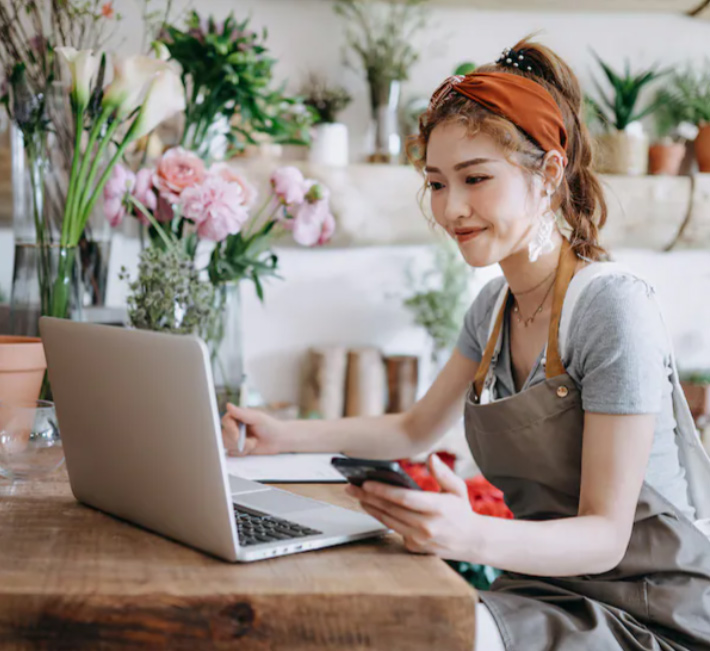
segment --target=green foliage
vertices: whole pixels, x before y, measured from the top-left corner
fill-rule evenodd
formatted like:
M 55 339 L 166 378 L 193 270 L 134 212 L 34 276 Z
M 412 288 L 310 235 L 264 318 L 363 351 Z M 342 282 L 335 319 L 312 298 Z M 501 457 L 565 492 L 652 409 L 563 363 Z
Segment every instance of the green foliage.
M 601 102 L 590 97 L 586 100 L 591 106 L 597 119 L 608 129 L 624 130 L 628 124 L 641 119 L 657 110 L 659 104 L 657 100 L 652 102 L 644 108 L 637 110 L 637 104 L 641 90 L 651 82 L 665 75 L 669 71 L 658 71 L 655 66 L 639 73 L 633 74 L 630 69 L 630 62 L 626 60 L 623 75 L 618 74 L 595 53 L 593 53 L 603 70 L 607 80 L 612 89 L 612 93 L 610 97 L 595 79 L 594 82 L 599 94 Z
M 203 334 L 210 325 L 214 298 L 214 290 L 210 283 L 201 281 L 192 261 L 185 252 L 176 247 L 172 247 L 165 249 L 151 246 L 141 252 L 137 279 L 129 284 L 128 311 L 131 324 L 136 328 L 180 334 Z M 120 273 L 121 280 L 130 280 L 125 266 Z
M 310 74 L 300 93 L 304 98 L 304 104 L 314 110 L 317 115 L 316 123 L 336 123 L 338 113 L 345 109 L 352 100 L 351 96 L 343 86 L 329 86 L 325 79 L 316 74 Z
M 265 134 L 275 142 L 286 144 L 307 144 L 309 140 L 308 130 L 314 117 L 298 98 L 286 97 L 283 86 L 272 89 L 273 67 L 276 61 L 270 56 L 264 43 L 267 37 L 266 29 L 260 36 L 249 29 L 249 19 L 237 22 L 231 14 L 220 26 L 211 17 L 204 24 L 194 10 L 188 17 L 186 31 L 168 25 L 162 39 L 172 58 L 182 65 L 183 82 L 186 89 L 186 120 L 182 145 L 204 155 L 209 143 L 210 130 L 220 115 L 228 120 L 230 127 L 227 137 L 233 151 L 240 151 L 248 144 L 256 144 L 255 135 Z
M 463 62 L 457 66 L 453 73 L 455 75 L 464 75 L 464 76 L 473 72 L 476 70 L 476 64 L 472 62 Z
M 278 257 L 269 248 L 270 242 L 269 233 L 277 223 L 270 220 L 263 229 L 253 235 L 245 236 L 241 233 L 230 235 L 222 242 L 217 244 L 213 250 L 208 267 L 208 272 L 211 283 L 215 286 L 248 278 L 254 282 L 257 295 L 260 301 L 264 301 L 263 287 L 261 279 L 265 277 L 271 277 L 282 278 L 277 274 L 278 264 Z
M 433 343 L 434 355 L 450 348 L 455 344 L 468 304 L 468 280 L 470 276 L 470 268 L 461 257 L 458 248 L 447 242 L 436 247 L 434 255 L 434 267 L 426 272 L 417 280 L 409 269 L 407 273 L 407 285 L 416 292 L 404 300 L 404 304 L 413 314 L 416 323 L 425 328 Z
M 458 573 L 470 584 L 478 590 L 488 590 L 497 577 L 501 574 L 501 571 L 489 566 L 459 561 L 446 561 L 448 565 Z
M 666 86 L 659 91 L 656 101 L 660 106 L 657 116 L 658 128 L 660 135 L 665 135 L 682 122 L 687 122 L 697 125 L 704 123 L 710 123 L 710 59 L 706 59 L 702 68 L 696 71 L 689 66 L 683 71 L 675 72 Z
M 348 47 L 359 59 L 371 87 L 385 85 L 392 81 L 403 81 L 407 79 L 412 66 L 420 58 L 412 42 L 416 34 L 425 28 L 427 15 L 424 6 L 428 0 L 388 0 L 383 3 L 370 0 L 336 0 L 334 7 L 336 13 L 344 19 L 347 25 L 346 36 Z M 356 65 L 346 58 L 346 64 L 353 69 L 358 69 Z

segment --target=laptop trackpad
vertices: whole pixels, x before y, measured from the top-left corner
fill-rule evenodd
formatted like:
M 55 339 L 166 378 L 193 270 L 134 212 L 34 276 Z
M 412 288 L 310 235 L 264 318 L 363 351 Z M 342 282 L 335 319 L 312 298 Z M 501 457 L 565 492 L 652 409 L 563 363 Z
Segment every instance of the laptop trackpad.
M 241 494 L 233 497 L 234 502 L 258 510 L 277 515 L 285 515 L 301 511 L 325 508 L 329 508 L 329 504 L 275 489 L 249 494 Z

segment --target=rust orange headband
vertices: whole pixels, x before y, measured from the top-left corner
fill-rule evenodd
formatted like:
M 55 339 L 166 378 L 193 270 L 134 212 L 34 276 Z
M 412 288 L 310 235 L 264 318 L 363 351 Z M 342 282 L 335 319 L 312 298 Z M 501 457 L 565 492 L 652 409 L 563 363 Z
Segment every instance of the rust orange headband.
M 430 108 L 436 108 L 455 92 L 481 105 L 496 114 L 508 119 L 526 134 L 546 152 L 556 149 L 564 156 L 564 163 L 567 164 L 566 150 L 567 144 L 567 135 L 561 111 L 551 94 L 541 84 L 520 75 L 501 72 L 474 72 L 464 76 L 453 76 L 444 81 L 431 97 Z

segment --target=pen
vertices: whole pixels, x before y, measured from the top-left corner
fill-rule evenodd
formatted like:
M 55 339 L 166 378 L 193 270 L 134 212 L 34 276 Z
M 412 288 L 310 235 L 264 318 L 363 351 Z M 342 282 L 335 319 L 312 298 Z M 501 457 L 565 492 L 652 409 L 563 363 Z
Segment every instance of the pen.
M 246 387 L 246 376 L 244 373 L 241 378 L 238 402 L 238 408 L 246 407 L 247 400 L 246 398 L 247 394 Z M 244 449 L 246 437 L 246 424 L 240 421 L 238 424 L 238 444 L 237 448 L 239 453 L 243 453 Z

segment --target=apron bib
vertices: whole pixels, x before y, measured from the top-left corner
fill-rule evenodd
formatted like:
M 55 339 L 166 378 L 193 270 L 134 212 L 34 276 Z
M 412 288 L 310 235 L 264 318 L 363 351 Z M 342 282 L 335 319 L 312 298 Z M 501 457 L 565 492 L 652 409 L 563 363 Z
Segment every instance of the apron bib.
M 507 651 L 612 651 L 617 650 L 710 651 L 710 541 L 673 505 L 644 481 L 641 489 L 628 550 L 618 566 L 602 574 L 567 577 L 539 577 L 507 572 L 497 579 L 489 591 L 478 594 L 497 622 Z M 560 255 L 546 355 L 546 380 L 509 397 L 492 401 L 495 378 L 492 369 L 497 359 L 509 292 L 504 290 L 498 302 L 495 323 L 475 378 L 468 391 L 464 416 L 466 435 L 473 457 L 486 479 L 503 491 L 506 503 L 517 519 L 542 520 L 577 516 L 579 502 L 584 411 L 579 389 L 566 372 L 560 356 L 559 333 L 567 289 L 574 274 L 577 258 L 565 239 Z

